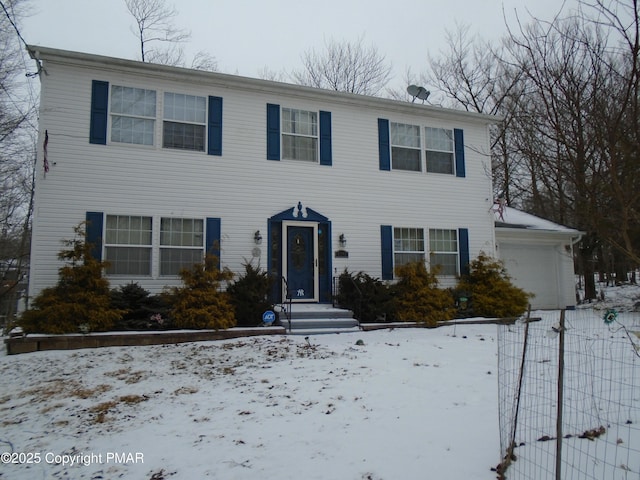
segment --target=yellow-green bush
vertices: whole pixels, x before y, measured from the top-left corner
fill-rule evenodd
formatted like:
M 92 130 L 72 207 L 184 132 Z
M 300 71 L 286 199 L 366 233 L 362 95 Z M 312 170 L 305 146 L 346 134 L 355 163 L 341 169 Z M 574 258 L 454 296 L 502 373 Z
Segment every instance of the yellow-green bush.
M 479 256 L 471 262 L 469 274 L 462 276 L 456 290 L 470 294 L 473 315 L 485 317 L 495 317 L 500 318 L 521 316 L 527 309 L 531 295 L 513 284 L 510 277 L 507 273 L 502 262 L 489 257 L 481 252 Z
M 399 280 L 393 289 L 396 319 L 400 321 L 414 321 L 427 324 L 427 326 L 435 327 L 439 321 L 454 319 L 454 299 L 449 291 L 438 288 L 437 272 L 429 272 L 423 262 L 413 262 L 397 267 L 396 270 Z
M 203 264 L 196 264 L 190 269 L 183 269 L 180 274 L 185 286 L 172 288 L 168 294 L 168 302 L 171 306 L 170 314 L 175 328 L 202 329 L 224 329 L 232 327 L 236 324 L 233 305 L 231 303 L 229 294 L 220 290 L 222 281 L 232 280 L 233 274 L 228 270 L 219 270 L 217 257 L 208 254 Z
M 48 333 L 55 334 L 110 330 L 116 321 L 122 317 L 123 311 L 111 307 L 109 283 L 102 273 L 108 263 L 99 261 L 91 256 L 91 245 L 85 242 L 84 223 L 74 228 L 75 239 L 62 241 L 67 248 L 60 251 L 58 258 L 67 262 L 59 271 L 59 280 L 55 286 L 44 289 L 31 301 L 31 307 L 22 314 L 19 324 L 26 333 Z

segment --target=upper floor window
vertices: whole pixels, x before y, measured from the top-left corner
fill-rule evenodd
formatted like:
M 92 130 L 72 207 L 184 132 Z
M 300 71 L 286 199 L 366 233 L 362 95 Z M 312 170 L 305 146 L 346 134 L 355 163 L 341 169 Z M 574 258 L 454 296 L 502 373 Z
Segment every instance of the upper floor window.
M 390 122 L 387 118 L 378 118 L 378 141 L 379 169 L 383 171 L 400 170 L 433 173 L 442 173 L 462 178 L 466 178 L 464 131 L 458 128 L 438 128 Z
M 111 92 L 111 141 L 116 142 L 146 145 L 153 145 L 156 113 L 156 92 L 151 90 L 113 85 Z
M 106 215 L 105 242 L 105 256 L 109 264 L 105 272 L 110 275 L 151 275 L 152 217 L 117 215 Z
M 390 124 L 391 142 L 391 156 L 392 168 L 395 170 L 400 170 L 421 171 L 421 154 L 420 127 L 415 125 L 402 124 L 393 122 Z
M 430 262 L 432 267 L 437 265 L 440 266 L 440 275 L 458 275 L 458 241 L 457 230 L 439 229 L 429 229 L 429 236 Z
M 314 162 L 318 162 L 318 116 L 317 112 L 308 111 L 286 108 L 282 108 L 282 145 L 283 151 L 282 158 L 286 159 L 307 161 Z
M 426 164 L 427 172 L 433 173 L 454 174 L 454 145 L 453 130 L 440 128 L 425 127 L 426 153 Z
M 397 267 L 408 263 L 420 261 L 424 262 L 425 256 L 425 251 L 424 232 L 422 228 L 394 228 L 394 249 L 394 266 Z
M 164 97 L 163 148 L 171 148 L 200 151 L 204 151 L 205 147 L 206 115 L 206 106 L 207 102 L 205 97 L 165 92 Z
M 202 219 L 180 218 L 161 218 L 160 237 L 160 275 L 164 276 L 171 275 L 178 275 L 181 269 L 188 268 L 197 263 L 201 263 L 204 257 L 204 223 Z

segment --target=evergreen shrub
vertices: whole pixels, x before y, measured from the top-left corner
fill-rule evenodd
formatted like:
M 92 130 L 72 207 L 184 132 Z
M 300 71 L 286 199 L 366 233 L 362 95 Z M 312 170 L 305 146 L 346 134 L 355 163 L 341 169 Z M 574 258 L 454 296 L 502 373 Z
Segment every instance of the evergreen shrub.
M 455 291 L 470 293 L 470 310 L 474 316 L 503 318 L 520 316 L 527 310 L 529 299 L 533 296 L 513 284 L 502 262 L 494 259 L 481 252 L 479 256 L 470 263 L 469 274 L 463 275 Z
M 218 266 L 218 257 L 211 255 L 206 255 L 204 263 L 196 264 L 190 269 L 183 269 L 180 273 L 184 286 L 171 288 L 165 296 L 167 301 L 171 306 L 169 314 L 176 328 L 199 329 L 225 329 L 236 325 L 233 305 L 231 303 L 229 294 L 221 289 L 222 282 L 230 281 L 233 277 L 233 273 L 227 269 L 220 270 Z
M 337 304 L 354 312 L 355 318 L 364 323 L 384 321 L 392 321 L 393 317 L 393 303 L 390 289 L 387 284 L 376 278 L 372 277 L 365 273 L 361 272 L 354 274 L 345 269 L 338 279 L 338 293 L 335 299 Z
M 437 270 L 429 272 L 423 262 L 419 261 L 405 264 L 396 268 L 396 273 L 400 279 L 392 288 L 394 293 L 395 313 L 397 321 L 403 321 L 424 323 L 430 327 L 436 327 L 438 321 L 450 320 L 454 318 L 455 310 L 454 299 L 449 291 L 438 288 Z
M 262 321 L 262 316 L 265 311 L 273 309 L 274 305 L 268 298 L 275 280 L 258 266 L 253 266 L 249 262 L 245 262 L 244 266 L 245 270 L 244 274 L 227 287 L 227 292 L 230 296 L 230 300 L 235 310 L 235 316 L 238 326 L 248 326 L 253 327 L 259 325 Z
M 168 307 L 161 296 L 157 295 L 152 295 L 137 283 L 130 283 L 111 290 L 110 294 L 112 307 L 125 312 L 120 320 L 114 326 L 113 330 L 165 330 L 171 328 L 171 323 L 168 319 Z
M 103 277 L 103 270 L 108 266 L 107 262 L 99 261 L 91 256 L 92 245 L 85 241 L 85 223 L 83 222 L 74 228 L 75 238 L 63 241 L 64 248 L 58 254 L 58 259 L 68 262 L 59 271 L 59 279 L 55 286 L 43 289 L 31 302 L 31 308 L 23 312 L 19 324 L 26 333 L 42 333 L 56 334 L 111 330 L 115 322 L 120 320 L 124 311 L 111 306 L 109 284 L 108 280 Z

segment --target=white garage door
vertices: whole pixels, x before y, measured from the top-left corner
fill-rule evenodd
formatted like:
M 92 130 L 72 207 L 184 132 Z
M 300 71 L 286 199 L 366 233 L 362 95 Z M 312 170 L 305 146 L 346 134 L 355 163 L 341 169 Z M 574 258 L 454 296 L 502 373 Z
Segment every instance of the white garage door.
M 526 291 L 536 295 L 530 301 L 533 309 L 555 309 L 560 308 L 560 295 L 558 281 L 558 267 L 555 261 L 554 246 L 525 245 L 507 244 L 500 243 L 498 249 L 498 256 L 504 263 L 508 273 L 512 278 L 514 284 Z

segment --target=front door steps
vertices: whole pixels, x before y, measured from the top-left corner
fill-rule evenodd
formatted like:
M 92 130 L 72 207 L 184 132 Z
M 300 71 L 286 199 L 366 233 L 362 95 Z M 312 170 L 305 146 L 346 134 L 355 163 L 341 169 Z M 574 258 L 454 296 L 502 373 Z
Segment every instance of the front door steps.
M 353 316 L 353 311 L 336 308 L 329 304 L 307 303 L 288 303 L 282 307 L 285 311 L 280 311 L 280 325 L 283 326 L 288 334 L 302 334 L 306 335 L 315 334 L 356 332 L 360 330 L 359 322 Z

